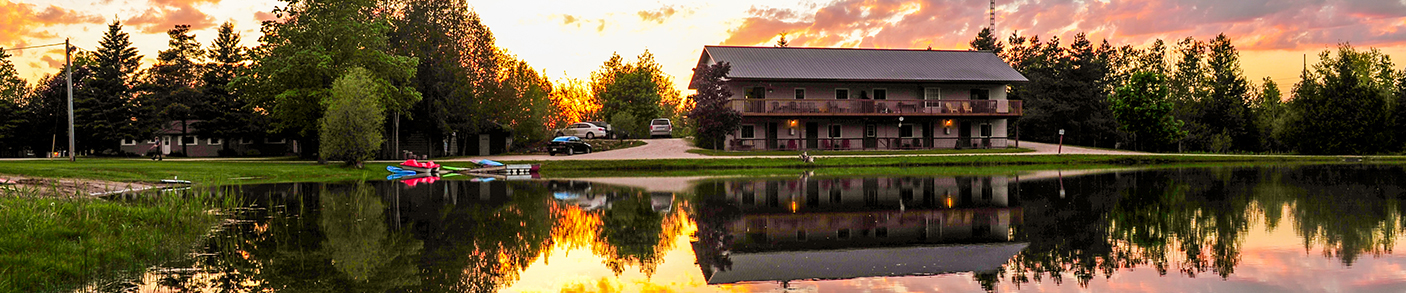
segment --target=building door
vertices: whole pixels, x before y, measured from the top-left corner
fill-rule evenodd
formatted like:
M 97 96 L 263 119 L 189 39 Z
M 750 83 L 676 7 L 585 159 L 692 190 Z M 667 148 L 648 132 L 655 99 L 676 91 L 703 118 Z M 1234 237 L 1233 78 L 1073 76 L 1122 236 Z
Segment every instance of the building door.
M 970 148 L 971 146 L 970 140 L 972 135 L 971 130 L 971 126 L 970 122 L 967 122 L 959 122 L 958 132 L 959 132 L 956 148 L 961 149 Z
M 806 133 L 805 131 L 807 148 L 812 149 L 818 149 L 819 147 L 818 139 L 819 135 L 818 130 L 818 123 L 814 122 L 807 122 L 806 125 Z
M 934 134 L 933 127 L 935 124 L 931 121 L 922 123 L 923 131 L 923 141 L 921 146 L 925 148 L 933 148 L 934 146 L 933 142 L 934 138 Z
M 865 124 L 864 131 L 864 148 L 869 149 L 874 149 L 878 147 L 877 130 L 875 124 L 869 123 L 871 124 Z
M 161 146 L 160 147 L 162 156 L 163 155 L 169 155 L 171 152 L 171 145 L 172 137 L 170 136 L 164 136 L 163 135 L 161 143 L 160 141 Z
M 773 150 L 777 149 L 777 145 L 778 127 L 777 123 L 773 122 L 768 122 L 767 125 L 766 142 L 766 146 L 768 150 Z

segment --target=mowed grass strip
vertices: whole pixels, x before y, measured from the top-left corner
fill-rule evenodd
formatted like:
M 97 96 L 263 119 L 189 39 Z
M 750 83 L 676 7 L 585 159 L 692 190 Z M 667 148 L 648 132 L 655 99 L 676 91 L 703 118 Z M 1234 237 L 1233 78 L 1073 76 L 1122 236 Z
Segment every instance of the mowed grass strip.
M 290 182 L 328 182 L 382 178 L 386 177 L 385 164 L 368 163 L 364 169 L 347 168 L 338 162 L 321 165 L 308 161 L 236 161 L 176 160 L 154 161 L 142 159 L 80 159 L 76 162 L 40 160 L 0 161 L 0 174 L 19 175 L 33 177 L 95 179 L 128 182 L 154 182 L 159 180 L 176 178 L 193 181 L 197 184 L 215 182 L 231 184 Z
M 731 156 L 735 157 L 750 156 L 798 156 L 803 152 L 815 156 L 871 155 L 913 155 L 936 154 L 1001 154 L 1034 152 L 1034 150 L 1022 148 L 996 148 L 992 149 L 967 149 L 963 150 L 951 149 L 900 150 L 817 150 L 795 151 L 727 151 L 703 149 L 691 149 L 686 152 L 711 156 Z

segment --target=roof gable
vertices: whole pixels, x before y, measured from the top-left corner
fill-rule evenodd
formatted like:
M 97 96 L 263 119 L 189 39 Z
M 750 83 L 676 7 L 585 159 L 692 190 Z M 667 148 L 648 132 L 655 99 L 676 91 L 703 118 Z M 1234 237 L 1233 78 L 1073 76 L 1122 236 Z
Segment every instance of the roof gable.
M 993 53 L 984 51 L 906 50 L 880 49 L 807 48 L 746 47 L 725 46 L 706 46 L 699 62 L 700 66 L 721 62 L 728 62 L 732 65 L 728 77 L 732 79 L 769 79 L 835 81 L 888 81 L 911 82 L 1029 82 L 1026 78 Z

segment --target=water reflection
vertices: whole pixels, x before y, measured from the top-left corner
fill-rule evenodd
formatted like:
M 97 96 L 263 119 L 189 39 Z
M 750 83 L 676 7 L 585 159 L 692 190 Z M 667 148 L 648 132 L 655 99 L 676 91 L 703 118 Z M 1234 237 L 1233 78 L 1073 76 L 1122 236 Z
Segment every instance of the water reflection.
M 1402 226 L 1403 168 L 1393 165 L 1330 165 L 1238 168 L 1196 168 L 1098 172 L 1077 176 L 1057 171 L 1000 176 L 837 177 L 800 175 L 780 177 L 704 179 L 681 193 L 652 191 L 644 178 L 638 188 L 581 181 L 476 182 L 447 180 L 413 186 L 386 182 L 334 184 L 281 184 L 237 187 L 243 205 L 189 259 L 155 268 L 132 285 L 142 292 L 187 291 L 226 292 L 272 291 L 397 292 L 600 291 L 631 292 L 663 288 L 686 292 L 763 291 L 795 286 L 830 291 L 902 287 L 918 291 L 1120 290 L 1192 283 L 1218 292 L 1257 288 L 1274 291 L 1333 290 L 1358 291 L 1366 286 L 1406 285 L 1406 258 L 1392 257 Z M 1363 263 L 1378 275 L 1367 277 Z
M 708 284 L 895 276 L 929 275 L 959 272 L 995 272 L 1026 245 L 1013 239 L 1008 230 L 1021 222 L 1021 208 L 1015 205 L 1009 187 L 1014 178 L 998 177 L 888 178 L 803 178 L 799 179 L 737 180 L 705 183 L 699 193 L 698 242 L 693 244 L 699 265 Z

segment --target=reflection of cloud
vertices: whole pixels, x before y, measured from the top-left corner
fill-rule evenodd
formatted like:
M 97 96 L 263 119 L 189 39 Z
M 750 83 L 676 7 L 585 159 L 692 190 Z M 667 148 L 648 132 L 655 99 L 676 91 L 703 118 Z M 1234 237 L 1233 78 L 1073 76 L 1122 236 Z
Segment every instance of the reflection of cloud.
M 1087 32 L 1093 38 L 1109 38 L 1136 44 L 1156 38 L 1177 39 L 1188 36 L 1203 38 L 1223 32 L 1242 42 L 1242 49 L 1280 49 L 1325 46 L 1347 41 L 1362 45 L 1383 45 L 1406 44 L 1406 30 L 1400 29 L 1406 18 L 1406 3 L 1398 1 L 1301 0 L 1155 0 L 1145 1 L 1123 0 L 1101 1 L 1045 0 L 1008 3 L 997 7 L 997 29 L 1003 36 L 1017 30 L 1026 35 L 1057 35 L 1067 39 L 1077 32 Z M 986 3 L 958 0 L 840 0 L 811 9 L 752 8 L 745 19 L 731 30 L 725 44 L 752 45 L 767 43 L 782 31 L 793 31 L 793 44 L 805 46 L 920 47 L 930 43 L 943 47 L 963 47 L 988 21 Z
M 53 5 L 40 9 L 37 5 L 25 3 L 16 3 L 9 0 L 0 0 L 0 29 L 0 44 L 8 44 L 16 42 L 23 42 L 23 38 L 50 38 L 57 35 L 49 31 L 38 31 L 37 28 L 59 25 L 65 25 L 91 23 L 100 23 L 104 21 L 102 17 L 60 7 Z
M 190 25 L 192 30 L 199 30 L 215 26 L 213 17 L 187 4 L 183 4 L 179 6 L 161 7 L 151 7 L 141 14 L 128 19 L 127 24 L 140 28 L 143 33 L 160 33 L 165 32 L 177 25 Z

